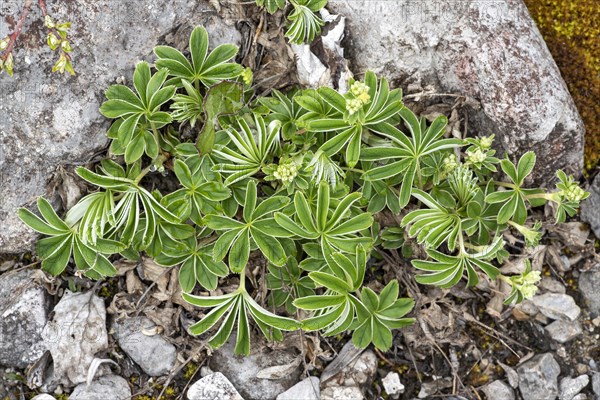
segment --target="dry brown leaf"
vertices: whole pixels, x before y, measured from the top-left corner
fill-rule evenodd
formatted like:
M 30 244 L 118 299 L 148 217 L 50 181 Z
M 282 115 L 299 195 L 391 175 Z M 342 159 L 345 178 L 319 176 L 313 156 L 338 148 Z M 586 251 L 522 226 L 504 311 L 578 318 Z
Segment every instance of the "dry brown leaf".
M 143 313 L 145 315 L 157 325 L 163 328 L 166 336 L 171 336 L 179 331 L 179 315 L 181 312 L 181 308 L 166 307 L 161 309 L 155 308 L 151 309 L 149 308 L 144 310 Z
M 140 295 L 144 292 L 146 288 L 145 286 L 138 277 L 135 272 L 130 270 L 126 274 L 126 287 L 127 293 L 132 294 L 136 294 Z

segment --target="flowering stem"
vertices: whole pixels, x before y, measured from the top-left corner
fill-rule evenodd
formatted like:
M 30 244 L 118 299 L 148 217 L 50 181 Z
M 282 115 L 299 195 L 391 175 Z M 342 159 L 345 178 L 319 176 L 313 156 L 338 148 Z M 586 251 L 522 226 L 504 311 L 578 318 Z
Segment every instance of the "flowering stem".
M 21 33 L 24 21 L 26 17 L 30 10 L 31 6 L 32 0 L 26 0 L 24 4 L 23 9 L 14 31 L 9 37 L 9 43 L 3 54 L 3 61 L 6 61 L 8 57 L 12 52 L 16 43 L 17 39 Z

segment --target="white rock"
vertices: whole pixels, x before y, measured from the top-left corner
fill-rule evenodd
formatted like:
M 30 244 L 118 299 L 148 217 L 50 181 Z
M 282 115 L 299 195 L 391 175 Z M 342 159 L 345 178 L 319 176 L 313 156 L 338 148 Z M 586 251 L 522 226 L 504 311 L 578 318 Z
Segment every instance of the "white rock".
M 600 177 L 597 175 L 588 190 L 591 194 L 581 205 L 581 220 L 589 224 L 598 239 L 600 236 Z M 600 279 L 600 271 L 596 270 L 587 271 L 581 274 L 579 282 L 580 288 L 585 284 L 585 290 L 582 291 L 592 306 L 595 312 L 600 312 L 600 300 L 598 300 L 598 294 Z
M 84 293 L 72 293 L 67 290 L 61 300 L 54 308 L 54 317 L 45 327 L 43 337 L 44 342 L 52 356 L 55 376 L 67 386 L 78 384 L 86 381 L 88 372 L 98 352 L 106 350 L 108 346 L 108 336 L 106 328 L 106 312 L 104 301 L 93 293 L 93 289 Z
M 590 380 L 588 375 L 580 375 L 579 377 L 575 378 L 566 377 L 560 380 L 560 400 L 571 400 L 588 385 Z
M 506 375 L 509 385 L 514 389 L 518 388 L 519 381 L 519 377 L 517 372 L 511 367 L 505 364 L 501 363 L 499 363 L 500 366 L 504 371 Z
M 585 394 L 581 393 L 577 395 L 571 400 L 588 400 L 588 396 Z
M 217 372 L 202 378 L 194 383 L 188 390 L 187 395 L 188 400 L 244 400 L 237 390 L 225 376 L 219 372 Z
M 36 396 L 31 399 L 32 400 L 56 400 L 55 397 L 52 396 L 48 394 L 43 393 L 43 394 L 36 395 Z
M 563 294 L 566 293 L 566 289 L 564 285 L 556 280 L 552 278 L 545 276 L 544 276 L 541 281 L 539 285 L 539 288 L 543 289 L 546 291 L 550 292 Z
M 420 390 L 417 396 L 420 399 L 427 399 L 442 390 L 448 388 L 452 386 L 452 379 L 448 377 L 444 378 L 434 377 L 434 381 L 422 382 Z
M 343 371 L 345 377 L 344 382 L 344 386 L 358 385 L 362 387 L 372 381 L 377 371 L 377 365 L 378 359 L 374 352 L 370 350 L 366 350 L 352 363 Z
M 109 375 L 107 376 L 103 376 L 92 382 L 89 387 L 84 383 L 77 386 L 73 391 L 69 397 L 69 400 L 126 400 L 131 398 L 132 394 L 127 381 L 122 377 L 114 375 Z
M 177 355 L 175 346 L 170 343 L 160 334 L 154 334 L 154 329 L 156 326 L 151 320 L 145 317 L 133 317 L 114 325 L 115 332 L 115 336 L 121 349 L 150 376 L 161 376 L 169 373 L 175 363 Z
M 310 377 L 301 381 L 289 389 L 285 392 L 277 396 L 276 400 L 318 400 L 321 398 L 320 393 L 320 382 L 319 378 L 315 377 Z
M 542 314 L 552 319 L 558 320 L 560 319 L 573 321 L 580 315 L 581 310 L 572 297 L 566 294 L 550 293 L 546 293 L 541 295 L 533 297 L 532 300 L 533 304 L 537 307 Z
M 512 388 L 501 380 L 496 380 L 488 384 L 483 387 L 482 390 L 485 394 L 488 400 L 515 400 L 515 395 Z
M 568 321 L 557 320 L 552 323 L 546 326 L 545 329 L 553 340 L 563 344 L 573 339 L 582 333 L 582 329 L 579 323 L 576 321 L 572 322 Z
M 382 384 L 387 394 L 391 396 L 404 392 L 405 386 L 401 383 L 399 373 L 390 371 L 382 380 Z
M 360 388 L 356 386 L 331 386 L 324 389 L 321 393 L 321 400 L 361 400 L 365 399 L 365 398 Z

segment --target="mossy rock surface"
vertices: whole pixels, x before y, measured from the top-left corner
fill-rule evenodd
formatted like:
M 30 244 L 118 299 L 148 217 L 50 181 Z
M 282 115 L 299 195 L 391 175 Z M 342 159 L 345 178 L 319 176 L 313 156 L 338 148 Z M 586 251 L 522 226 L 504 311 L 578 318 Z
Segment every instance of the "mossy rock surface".
M 525 0 L 530 11 L 548 45 L 564 78 L 584 121 L 586 129 L 585 152 L 585 168 L 588 172 L 599 164 L 600 158 L 600 20 L 598 16 L 598 0 Z

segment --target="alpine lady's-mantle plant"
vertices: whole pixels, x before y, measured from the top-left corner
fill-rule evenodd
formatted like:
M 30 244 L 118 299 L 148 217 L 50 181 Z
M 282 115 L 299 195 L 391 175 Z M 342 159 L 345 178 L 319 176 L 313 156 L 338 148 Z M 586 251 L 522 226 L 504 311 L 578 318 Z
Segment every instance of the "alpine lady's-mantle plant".
M 516 276 L 503 276 L 497 266 L 506 256 L 502 234 L 509 229 L 517 230 L 531 246 L 540 241 L 539 224 L 527 222 L 529 209 L 550 202 L 556 204 L 556 223 L 575 213 L 579 202 L 588 196 L 572 179 L 559 170 L 557 190 L 550 193 L 524 185 L 535 164 L 535 155 L 528 151 L 518 162 L 496 159 L 491 137 L 462 140 L 445 138 L 447 119 L 439 116 L 430 124 L 403 106 L 401 90 L 390 90 L 387 80 L 367 71 L 363 81 L 350 81 L 348 94 L 325 87 L 255 98 L 251 88 L 251 72 L 232 61 L 238 49 L 224 44 L 209 52 L 207 32 L 200 26 L 190 35 L 190 58 L 175 49 L 161 45 L 154 50 L 158 58 L 155 68 L 142 61 L 135 69 L 132 88 L 121 85 L 111 86 L 99 111 L 114 121 L 107 134 L 112 141 L 107 159 L 92 170 L 77 168 L 77 174 L 95 188 L 61 219 L 43 198 L 38 199 L 39 216 L 24 208 L 18 212 L 25 223 L 47 237 L 38 242 L 37 251 L 44 269 L 57 276 L 72 262 L 78 273 L 97 280 L 117 273 L 110 260 L 122 256 L 136 260 L 143 253 L 165 266 L 177 266 L 184 299 L 194 305 L 210 309 L 204 318 L 190 328 L 191 334 L 208 334 L 211 346 L 220 346 L 236 331 L 236 352 L 247 354 L 250 349 L 250 320 L 268 339 L 280 339 L 283 331 L 302 329 L 333 335 L 353 330 L 352 341 L 360 347 L 390 348 L 393 330 L 413 322 L 407 315 L 415 301 L 401 297 L 398 282 L 392 279 L 379 293 L 363 285 L 370 258 L 388 249 L 400 247 L 409 236 L 425 246 L 429 259 L 412 261 L 419 283 L 449 288 L 464 278 L 471 287 L 481 279 L 504 279 L 512 288 L 506 303 L 533 296 L 540 272 L 527 270 Z M 268 264 L 264 278 L 270 301 L 267 308 L 255 301 L 246 276 L 258 257 Z M 149 174 L 163 174 L 172 170 L 180 188 L 170 194 L 149 189 L 144 178 Z M 197 295 L 217 288 L 221 279 L 238 274 L 239 288 L 221 296 Z M 372 216 L 383 211 L 398 214 L 405 210 L 401 226 L 380 228 Z M 183 140 L 179 132 L 186 124 L 198 130 L 196 143 Z

